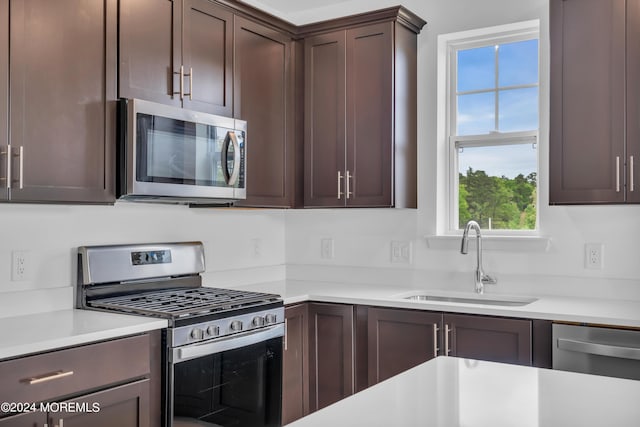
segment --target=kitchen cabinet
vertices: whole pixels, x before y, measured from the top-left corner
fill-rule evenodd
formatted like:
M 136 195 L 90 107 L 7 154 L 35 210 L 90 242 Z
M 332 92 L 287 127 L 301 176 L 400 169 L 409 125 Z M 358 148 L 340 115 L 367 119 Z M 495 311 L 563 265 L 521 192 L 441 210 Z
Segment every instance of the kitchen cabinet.
M 47 418 L 46 413 L 38 412 L 34 412 L 28 413 L 19 414 L 5 418 L 0 418 L 0 427 L 40 427 L 44 426 L 47 422 Z
M 532 365 L 531 336 L 531 320 L 500 318 L 494 317 L 444 313 L 443 318 L 444 349 L 442 354 L 459 357 L 515 364 Z
M 308 328 L 307 324 L 308 304 L 299 304 L 285 307 L 285 335 L 283 359 L 283 389 L 282 412 L 282 424 L 287 424 L 308 414 L 308 371 L 307 358 L 308 354 L 307 347 Z
M 440 329 L 442 325 L 442 314 L 433 312 L 375 307 L 368 307 L 368 363 L 369 373 L 368 377 L 369 385 L 375 384 L 437 356 L 439 351 Z
M 6 402 L 38 403 L 47 402 L 53 403 L 44 409 L 50 412 L 39 412 L 0 418 L 0 426 L 34 425 L 40 427 L 47 422 L 51 425 L 80 426 L 103 426 L 112 425 L 137 427 L 159 425 L 160 415 L 159 403 L 160 399 L 159 385 L 160 367 L 158 361 L 159 357 L 160 333 L 156 332 L 133 336 L 54 351 L 0 362 L 0 376 L 3 380 L 0 390 L 0 400 Z M 70 403 L 83 410 L 67 412 L 65 406 Z
M 235 204 L 241 206 L 282 207 L 295 207 L 295 191 L 297 190 L 295 157 L 297 149 L 294 136 L 294 87 L 291 38 L 283 33 L 236 15 L 234 23 L 234 117 L 248 122 L 248 143 L 247 168 L 249 172 L 247 180 L 247 199 Z
M 126 0 L 120 2 L 119 41 L 120 56 L 119 71 L 119 96 L 123 98 L 137 98 L 179 106 L 198 111 L 227 116 L 232 116 L 233 66 L 233 12 L 209 0 Z
M 354 307 L 350 305 L 336 304 L 310 303 L 308 307 L 309 377 L 309 410 L 312 412 L 327 406 L 354 393 Z
M 550 5 L 551 64 L 550 165 L 550 204 L 570 204 L 640 202 L 640 190 L 637 179 L 639 170 L 637 165 L 640 158 L 640 65 L 640 0 L 551 0 Z
M 0 67 L 0 139 L 2 199 L 21 202 L 55 202 L 102 203 L 114 201 L 114 147 L 116 80 L 117 0 L 72 0 L 61 3 L 42 0 L 2 1 L 0 3 L 0 20 L 3 24 L 0 31 Z
M 403 26 L 397 16 L 384 22 L 351 24 L 345 28 L 332 31 L 340 23 L 334 23 L 312 27 L 312 32 L 305 37 L 305 69 L 304 207 L 416 207 L 416 76 L 417 34 L 425 22 L 413 15 L 401 22 L 412 22 L 414 26 Z M 402 8 L 395 8 L 396 13 L 408 13 Z

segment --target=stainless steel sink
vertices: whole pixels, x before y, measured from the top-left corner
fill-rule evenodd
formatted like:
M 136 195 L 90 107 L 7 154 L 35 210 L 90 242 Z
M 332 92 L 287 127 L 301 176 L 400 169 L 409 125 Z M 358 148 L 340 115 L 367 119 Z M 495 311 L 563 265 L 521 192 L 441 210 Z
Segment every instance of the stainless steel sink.
M 492 305 L 499 306 L 524 306 L 537 301 L 537 298 L 529 297 L 509 296 L 487 295 L 475 295 L 471 294 L 467 295 L 453 294 L 446 295 L 446 294 L 419 292 L 414 292 L 413 294 L 406 296 L 402 296 L 403 299 L 417 301 L 423 301 L 427 302 L 431 301 L 438 302 L 444 302 L 468 304 Z

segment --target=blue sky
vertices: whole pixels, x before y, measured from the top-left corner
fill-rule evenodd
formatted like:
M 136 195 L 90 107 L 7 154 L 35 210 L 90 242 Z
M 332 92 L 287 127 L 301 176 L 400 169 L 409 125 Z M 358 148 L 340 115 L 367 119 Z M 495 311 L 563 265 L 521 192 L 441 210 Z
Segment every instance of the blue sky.
M 538 128 L 538 88 L 513 88 L 513 86 L 538 84 L 538 39 L 504 44 L 498 48 L 491 46 L 458 51 L 458 74 L 457 89 L 458 93 L 470 91 L 489 91 L 485 92 L 458 95 L 458 112 L 457 131 L 459 135 L 487 134 L 497 131 L 504 132 L 534 130 Z M 521 173 L 525 175 L 536 171 L 536 153 L 530 144 L 524 144 L 501 148 L 493 147 L 466 149 L 459 159 L 460 171 L 464 172 L 469 168 L 484 170 L 488 175 L 513 177 Z M 497 130 L 495 120 L 496 89 L 498 94 L 499 113 Z M 498 61 L 498 87 L 496 87 L 496 52 Z

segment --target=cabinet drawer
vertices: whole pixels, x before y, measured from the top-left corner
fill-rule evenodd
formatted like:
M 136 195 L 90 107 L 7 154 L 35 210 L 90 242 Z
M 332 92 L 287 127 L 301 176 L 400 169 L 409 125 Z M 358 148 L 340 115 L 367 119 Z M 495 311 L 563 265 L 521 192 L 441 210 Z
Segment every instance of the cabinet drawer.
M 0 376 L 2 383 L 0 390 L 0 401 L 17 402 L 37 402 L 67 396 L 148 375 L 150 371 L 150 340 L 148 335 L 141 335 L 103 342 L 21 358 L 0 363 Z

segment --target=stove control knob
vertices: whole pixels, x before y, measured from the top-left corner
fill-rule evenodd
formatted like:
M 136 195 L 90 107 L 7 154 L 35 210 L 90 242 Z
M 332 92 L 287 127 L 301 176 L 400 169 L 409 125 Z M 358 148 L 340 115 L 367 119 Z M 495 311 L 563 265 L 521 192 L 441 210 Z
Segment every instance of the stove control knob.
M 206 330 L 206 332 L 208 336 L 212 336 L 214 337 L 219 335 L 220 333 L 219 326 L 208 326 Z
M 230 330 L 234 332 L 242 331 L 243 327 L 243 325 L 241 321 L 235 320 L 236 321 L 232 321 L 230 325 Z
M 196 340 L 200 340 L 204 338 L 204 332 L 202 329 L 198 328 L 194 328 L 191 332 L 190 334 L 191 338 Z
M 272 313 L 268 314 L 265 317 L 266 324 L 272 324 L 276 323 L 277 318 L 275 314 L 270 314 Z
M 259 327 L 264 326 L 265 322 L 265 318 L 261 316 L 255 316 L 252 321 L 252 325 L 255 327 Z

